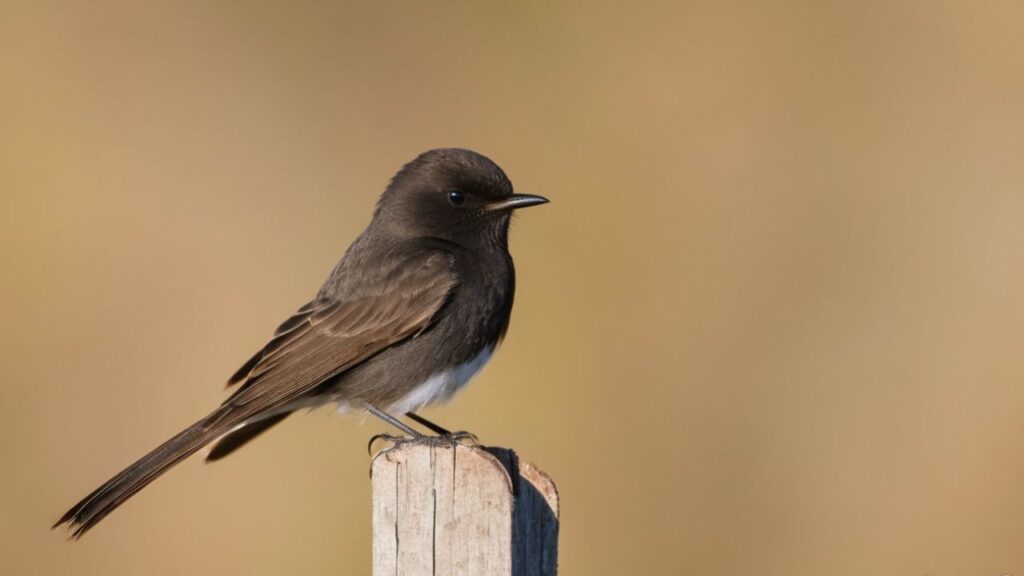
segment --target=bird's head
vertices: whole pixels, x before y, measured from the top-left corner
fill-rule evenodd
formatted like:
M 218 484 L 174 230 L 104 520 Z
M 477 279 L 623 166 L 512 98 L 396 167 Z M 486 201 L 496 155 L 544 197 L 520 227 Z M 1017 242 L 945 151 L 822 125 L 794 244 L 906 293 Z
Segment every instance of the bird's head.
M 373 225 L 388 234 L 405 238 L 431 237 L 440 238 L 471 247 L 480 243 L 507 244 L 507 233 L 511 212 L 516 209 L 546 203 L 547 199 L 540 196 L 514 193 L 511 182 L 501 168 L 485 156 L 466 149 L 446 148 L 427 151 L 403 167 L 394 177 L 378 203 Z

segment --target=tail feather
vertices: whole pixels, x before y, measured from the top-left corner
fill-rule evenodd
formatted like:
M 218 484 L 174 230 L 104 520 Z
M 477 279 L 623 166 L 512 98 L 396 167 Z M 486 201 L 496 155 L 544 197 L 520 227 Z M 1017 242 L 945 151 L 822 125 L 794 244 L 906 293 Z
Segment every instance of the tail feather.
M 226 434 L 215 443 L 205 459 L 208 463 L 219 460 L 230 454 L 287 417 L 291 412 L 284 412 L 247 424 Z
M 70 531 L 73 538 L 77 539 L 129 498 L 176 464 L 194 453 L 219 436 L 224 430 L 223 426 L 209 426 L 210 422 L 218 420 L 216 413 L 185 429 L 150 452 L 102 485 L 83 499 L 66 513 L 54 524 L 53 529 L 64 525 Z

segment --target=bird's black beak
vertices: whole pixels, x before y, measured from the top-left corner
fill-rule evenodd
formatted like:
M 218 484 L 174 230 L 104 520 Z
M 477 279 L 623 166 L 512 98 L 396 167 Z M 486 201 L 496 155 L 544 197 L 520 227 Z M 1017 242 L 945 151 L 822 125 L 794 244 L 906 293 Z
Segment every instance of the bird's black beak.
M 523 194 L 513 194 L 512 196 L 489 204 L 485 208 L 486 211 L 511 210 L 544 204 L 550 202 L 547 198 L 537 195 Z

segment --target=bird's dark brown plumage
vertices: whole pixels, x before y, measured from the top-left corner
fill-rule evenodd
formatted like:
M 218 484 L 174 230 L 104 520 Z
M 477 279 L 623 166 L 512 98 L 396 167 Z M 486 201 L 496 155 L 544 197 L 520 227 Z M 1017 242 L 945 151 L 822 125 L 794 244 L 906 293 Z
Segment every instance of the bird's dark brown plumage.
M 455 282 L 450 258 L 446 253 L 426 251 L 388 271 L 387 289 L 379 293 L 358 294 L 349 300 L 313 303 L 298 314 L 302 319 L 271 341 L 248 371 L 239 389 L 214 412 L 166 442 L 90 494 L 67 512 L 53 527 L 67 524 L 74 537 L 79 537 L 131 496 L 172 466 L 236 426 L 265 411 L 288 404 L 327 379 L 390 345 L 428 328 L 431 320 L 442 307 Z
M 54 526 L 66 526 L 77 538 L 176 463 L 216 440 L 208 459 L 220 459 L 286 417 L 294 409 L 331 402 L 370 409 L 380 406 L 409 409 L 449 398 L 484 363 L 507 329 L 513 299 L 515 275 L 506 242 L 511 209 L 546 202 L 542 197 L 514 194 L 505 173 L 487 158 L 469 150 L 441 149 L 422 154 L 399 171 L 382 195 L 371 222 L 332 271 L 315 298 L 278 327 L 272 339 L 228 380 L 234 392 L 214 411 L 147 454 L 76 504 Z

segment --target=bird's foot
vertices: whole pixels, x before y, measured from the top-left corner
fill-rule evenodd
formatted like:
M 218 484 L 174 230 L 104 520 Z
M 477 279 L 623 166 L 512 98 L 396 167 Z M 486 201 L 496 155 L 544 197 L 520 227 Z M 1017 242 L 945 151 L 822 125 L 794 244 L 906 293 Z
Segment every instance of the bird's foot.
M 478 437 L 473 433 L 466 431 L 454 431 L 439 436 L 439 438 L 443 438 L 452 441 L 450 442 L 461 444 L 465 446 L 476 447 L 481 446 Z
M 393 446 L 406 442 L 414 441 L 423 439 L 423 436 L 417 437 L 412 437 L 388 434 L 386 433 L 380 433 L 371 437 L 368 442 L 367 447 L 368 453 L 372 455 L 373 453 L 373 445 L 378 441 L 383 441 L 388 443 Z
M 392 447 L 407 443 L 444 444 L 458 444 L 468 447 L 478 447 L 482 446 L 478 438 L 475 434 L 465 431 L 456 431 L 434 436 L 422 436 L 413 437 L 401 435 L 395 435 L 384 433 L 380 433 L 373 436 L 368 440 L 367 449 L 369 454 L 373 455 L 373 447 L 379 440 L 387 443 Z

